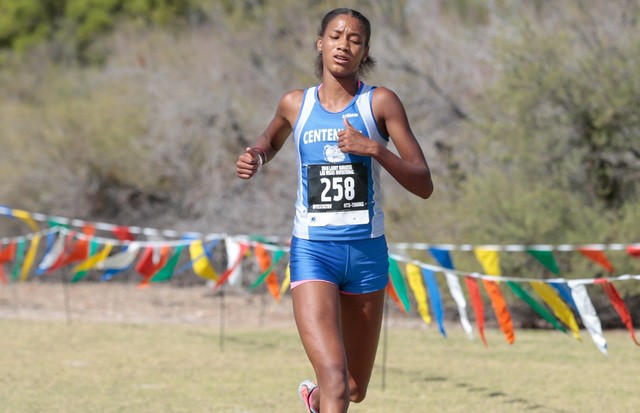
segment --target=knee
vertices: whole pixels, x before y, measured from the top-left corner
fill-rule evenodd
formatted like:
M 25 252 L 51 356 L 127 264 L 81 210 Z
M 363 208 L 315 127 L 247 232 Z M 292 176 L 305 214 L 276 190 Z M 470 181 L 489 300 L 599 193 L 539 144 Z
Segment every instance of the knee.
M 365 399 L 366 395 L 366 387 L 362 387 L 355 385 L 357 386 L 350 386 L 350 398 L 351 402 L 355 403 L 359 403 L 363 401 Z
M 319 385 L 322 389 L 322 394 L 331 394 L 333 397 L 342 398 L 346 400 L 349 393 L 349 387 L 346 369 L 341 366 L 322 366 L 324 367 L 316 369 Z

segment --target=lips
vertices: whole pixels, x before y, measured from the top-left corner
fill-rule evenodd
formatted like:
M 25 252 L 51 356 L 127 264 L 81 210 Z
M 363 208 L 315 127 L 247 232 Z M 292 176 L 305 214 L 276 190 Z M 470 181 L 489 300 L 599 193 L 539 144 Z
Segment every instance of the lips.
M 349 58 L 347 56 L 343 55 L 334 55 L 333 57 L 335 62 L 340 63 L 347 63 L 349 62 Z

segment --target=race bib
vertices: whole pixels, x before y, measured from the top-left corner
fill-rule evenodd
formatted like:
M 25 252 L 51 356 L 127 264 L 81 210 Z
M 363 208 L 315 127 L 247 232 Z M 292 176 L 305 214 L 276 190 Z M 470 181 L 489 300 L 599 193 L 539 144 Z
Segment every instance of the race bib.
M 368 196 L 368 172 L 365 163 L 326 164 L 309 165 L 307 171 L 308 187 L 308 225 L 313 226 L 335 226 L 365 224 L 369 223 Z

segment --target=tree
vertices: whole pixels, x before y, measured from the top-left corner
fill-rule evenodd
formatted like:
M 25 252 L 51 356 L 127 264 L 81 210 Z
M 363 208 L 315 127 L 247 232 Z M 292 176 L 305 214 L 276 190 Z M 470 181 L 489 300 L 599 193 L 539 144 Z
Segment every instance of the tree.
M 487 148 L 501 157 L 505 164 L 525 168 L 529 176 L 549 180 L 550 185 L 559 186 L 569 194 L 582 198 L 585 204 L 598 204 L 607 209 L 617 209 L 637 195 L 640 172 L 640 154 L 637 137 L 640 132 L 640 60 L 636 52 L 640 44 L 636 24 L 619 25 L 619 30 L 595 40 L 584 35 L 584 30 L 569 30 L 571 26 L 583 28 L 574 21 L 567 21 L 550 31 L 536 31 L 529 26 L 513 41 L 503 41 L 499 60 L 502 68 L 499 79 L 483 103 L 487 116 L 485 125 Z

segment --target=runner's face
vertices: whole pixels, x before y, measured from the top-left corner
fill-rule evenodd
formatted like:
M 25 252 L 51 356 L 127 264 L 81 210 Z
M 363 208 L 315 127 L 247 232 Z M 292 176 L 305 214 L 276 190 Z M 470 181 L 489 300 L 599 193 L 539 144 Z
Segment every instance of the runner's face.
M 347 15 L 339 15 L 330 22 L 327 26 L 324 35 L 318 37 L 317 46 L 318 52 L 322 53 L 324 69 L 339 77 L 355 74 L 362 60 L 367 57 L 369 48 L 365 46 L 367 40 L 364 27 L 358 19 Z

